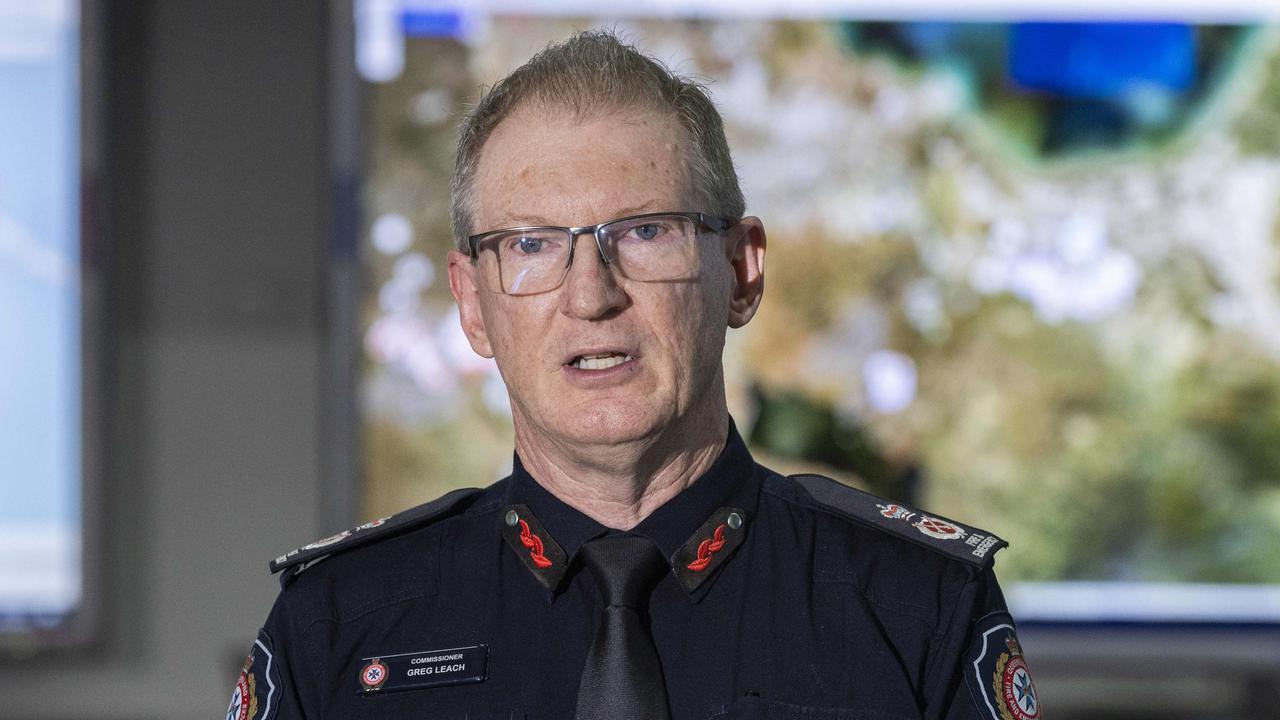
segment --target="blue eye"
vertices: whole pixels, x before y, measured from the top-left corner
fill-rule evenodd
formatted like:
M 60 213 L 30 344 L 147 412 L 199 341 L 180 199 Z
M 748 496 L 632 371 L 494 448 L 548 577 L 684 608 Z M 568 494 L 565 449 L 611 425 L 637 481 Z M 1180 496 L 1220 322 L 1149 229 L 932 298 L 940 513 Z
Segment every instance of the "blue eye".
M 543 240 L 535 237 L 524 236 L 519 238 L 517 241 L 519 248 L 524 254 L 534 254 L 540 252 L 543 246 Z
M 655 223 L 648 223 L 637 226 L 634 230 L 635 234 L 641 239 L 646 240 L 651 240 L 657 237 L 661 232 L 661 226 Z

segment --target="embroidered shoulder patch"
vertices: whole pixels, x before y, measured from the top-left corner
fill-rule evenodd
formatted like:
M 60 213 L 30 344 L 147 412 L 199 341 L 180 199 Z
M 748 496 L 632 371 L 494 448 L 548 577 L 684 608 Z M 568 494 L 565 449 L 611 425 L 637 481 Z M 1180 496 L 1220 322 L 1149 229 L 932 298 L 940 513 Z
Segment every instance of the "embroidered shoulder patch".
M 567 570 L 567 554 L 525 504 L 509 505 L 503 514 L 502 533 L 505 540 L 520 560 L 541 584 L 548 589 L 554 590 Z
M 273 720 L 277 712 L 281 690 L 279 670 L 275 660 L 271 639 L 265 630 L 261 630 L 248 655 L 237 678 L 226 714 L 226 720 Z
M 742 509 L 733 507 L 720 507 L 708 519 L 673 555 L 671 559 L 673 570 L 678 580 L 685 590 L 692 593 L 731 557 L 744 540 L 746 511 Z
M 884 530 L 962 561 L 981 567 L 987 566 L 997 551 L 1009 545 L 1006 541 L 986 531 L 929 513 L 888 501 L 821 475 L 792 475 L 793 479 L 819 504 L 832 509 L 857 522 Z
M 983 717 L 993 720 L 1038 720 L 1042 717 L 1040 703 L 1017 637 L 1011 616 L 1003 611 L 986 616 L 977 622 L 974 628 L 966 660 L 965 677 L 974 701 Z
M 462 502 L 482 491 L 475 488 L 454 490 L 435 500 L 390 516 L 369 522 L 323 539 L 315 541 L 277 557 L 270 564 L 270 569 L 273 574 L 291 567 L 301 566 L 325 556 L 364 545 L 377 539 L 387 537 L 425 524 L 444 517 L 462 506 Z

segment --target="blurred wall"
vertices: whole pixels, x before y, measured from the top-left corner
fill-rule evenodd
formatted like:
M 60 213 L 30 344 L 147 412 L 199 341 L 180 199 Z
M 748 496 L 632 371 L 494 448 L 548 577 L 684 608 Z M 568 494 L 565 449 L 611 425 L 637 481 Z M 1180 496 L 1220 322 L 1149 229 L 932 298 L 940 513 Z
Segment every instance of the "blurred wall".
M 109 173 L 99 188 L 109 301 L 108 369 L 101 383 L 107 391 L 108 466 L 102 477 L 107 521 L 101 568 L 103 583 L 101 641 L 94 648 L 0 663 L 0 718 L 221 718 L 240 664 L 278 589 L 266 566 L 271 556 L 315 538 L 334 523 L 323 493 L 325 305 L 322 289 L 329 214 L 326 174 L 326 3 L 150 1 L 102 3 L 106 124 L 102 149 Z

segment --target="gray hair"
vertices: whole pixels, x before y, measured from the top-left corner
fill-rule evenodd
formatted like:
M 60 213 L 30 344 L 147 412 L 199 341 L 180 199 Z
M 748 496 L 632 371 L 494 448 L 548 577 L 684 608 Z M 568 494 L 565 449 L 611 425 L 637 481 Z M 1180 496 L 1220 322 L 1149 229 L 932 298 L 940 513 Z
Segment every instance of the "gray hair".
M 527 103 L 565 109 L 579 118 L 644 102 L 657 111 L 671 114 L 685 130 L 690 144 L 686 172 L 694 199 L 707 205 L 695 209 L 737 219 L 745 213 L 745 204 L 724 133 L 723 122 L 703 86 L 673 72 L 608 31 L 596 30 L 575 34 L 566 41 L 549 46 L 487 90 L 462 124 L 451 185 L 452 194 L 451 215 L 455 244 L 459 250 L 468 251 L 467 238 L 473 232 L 475 180 L 482 148 L 495 128 L 518 107 Z

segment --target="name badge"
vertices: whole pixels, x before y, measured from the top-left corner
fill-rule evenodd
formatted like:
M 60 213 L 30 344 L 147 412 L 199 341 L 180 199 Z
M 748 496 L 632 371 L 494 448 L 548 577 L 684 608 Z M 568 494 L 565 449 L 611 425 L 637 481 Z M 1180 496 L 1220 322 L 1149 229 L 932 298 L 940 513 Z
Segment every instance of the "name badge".
M 364 658 L 359 673 L 359 695 L 367 695 L 404 690 L 479 682 L 486 678 L 488 650 L 486 644 L 457 648 L 371 657 Z

